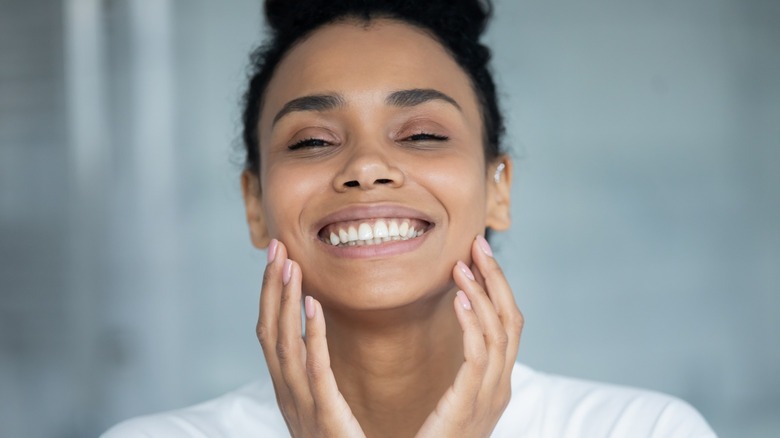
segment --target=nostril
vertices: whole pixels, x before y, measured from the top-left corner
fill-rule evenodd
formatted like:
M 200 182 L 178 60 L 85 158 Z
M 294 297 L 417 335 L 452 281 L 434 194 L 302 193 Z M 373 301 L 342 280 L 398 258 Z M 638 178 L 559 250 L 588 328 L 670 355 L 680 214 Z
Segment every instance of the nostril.
M 374 182 L 377 184 L 388 184 L 392 182 L 392 180 L 390 179 L 378 179 Z
M 348 187 L 357 187 L 360 185 L 358 181 L 354 180 L 352 180 L 344 183 L 345 186 Z

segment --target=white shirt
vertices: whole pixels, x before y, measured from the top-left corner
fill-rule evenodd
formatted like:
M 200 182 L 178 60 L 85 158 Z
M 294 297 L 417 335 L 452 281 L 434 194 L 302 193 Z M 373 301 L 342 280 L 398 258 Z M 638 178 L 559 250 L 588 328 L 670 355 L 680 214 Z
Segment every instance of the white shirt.
M 660 438 L 715 437 L 714 433 L 699 413 L 684 401 L 655 392 L 567 378 L 540 373 L 520 364 L 515 364 L 512 375 L 512 398 L 491 436 L 495 438 L 542 437 L 591 437 L 656 437 Z M 288 437 L 289 433 L 277 405 L 271 383 L 254 382 L 220 397 L 188 408 L 136 418 L 121 423 L 106 432 L 101 438 L 116 438 L 253 437 Z

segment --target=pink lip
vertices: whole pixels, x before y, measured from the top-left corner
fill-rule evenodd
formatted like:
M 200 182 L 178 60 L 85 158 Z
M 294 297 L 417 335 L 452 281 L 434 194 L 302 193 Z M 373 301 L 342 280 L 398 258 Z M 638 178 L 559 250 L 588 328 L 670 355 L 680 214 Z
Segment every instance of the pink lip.
M 435 222 L 429 216 L 421 211 L 398 205 L 388 204 L 381 204 L 379 205 L 355 205 L 341 209 L 327 215 L 315 223 L 313 227 L 314 234 L 317 235 L 322 228 L 333 223 L 349 221 L 355 221 L 379 218 L 413 218 L 422 220 L 431 223 Z
M 430 232 L 428 232 L 419 237 L 403 241 L 390 241 L 376 245 L 358 246 L 333 246 L 318 239 L 317 240 L 324 248 L 326 252 L 338 257 L 347 258 L 374 258 L 387 257 L 401 254 L 416 250 L 427 238 Z
M 327 215 L 315 223 L 312 230 L 315 238 L 324 248 L 326 252 L 338 257 L 349 258 L 376 258 L 397 255 L 412 251 L 419 247 L 427 238 L 429 234 L 435 227 L 435 223 L 430 216 L 418 210 L 398 205 L 388 204 L 380 204 L 378 205 L 355 205 L 341 209 Z M 361 246 L 333 246 L 319 239 L 318 235 L 320 230 L 327 225 L 339 222 L 365 220 L 377 218 L 412 218 L 422 220 L 431 224 L 429 231 L 419 237 L 403 241 L 389 241 L 381 244 Z

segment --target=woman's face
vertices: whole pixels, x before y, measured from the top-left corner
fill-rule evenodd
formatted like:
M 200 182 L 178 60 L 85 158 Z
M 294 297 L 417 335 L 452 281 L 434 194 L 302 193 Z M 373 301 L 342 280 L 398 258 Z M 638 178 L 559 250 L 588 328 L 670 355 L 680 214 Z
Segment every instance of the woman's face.
M 508 223 L 508 214 L 484 157 L 482 123 L 478 102 L 468 77 L 439 43 L 419 29 L 396 21 L 376 20 L 369 23 L 343 23 L 326 25 L 292 49 L 279 65 L 267 89 L 259 122 L 261 167 L 259 191 L 247 190 L 250 178 L 244 178 L 247 212 L 255 245 L 262 247 L 273 237 L 286 244 L 290 258 L 301 264 L 304 291 L 333 308 L 380 309 L 399 307 L 452 289 L 451 270 L 457 260 L 469 261 L 471 241 L 487 227 L 504 228 Z

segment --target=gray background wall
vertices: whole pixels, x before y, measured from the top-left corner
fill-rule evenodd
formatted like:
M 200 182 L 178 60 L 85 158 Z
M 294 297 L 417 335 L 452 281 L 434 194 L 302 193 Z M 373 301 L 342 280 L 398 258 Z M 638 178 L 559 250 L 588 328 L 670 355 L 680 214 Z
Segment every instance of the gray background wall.
M 509 122 L 509 142 L 517 159 L 512 230 L 496 237 L 500 257 L 527 319 L 519 359 L 541 370 L 655 389 L 683 397 L 700 409 L 720 435 L 767 437 L 780 435 L 780 192 L 780 3 L 770 0 L 502 1 L 487 40 L 495 49 L 495 68 Z M 250 247 L 244 226 L 233 149 L 239 134 L 239 99 L 247 53 L 261 33 L 259 2 L 190 0 L 0 0 L 0 437 L 92 437 L 121 418 L 195 403 L 267 374 L 253 332 L 263 255 Z

